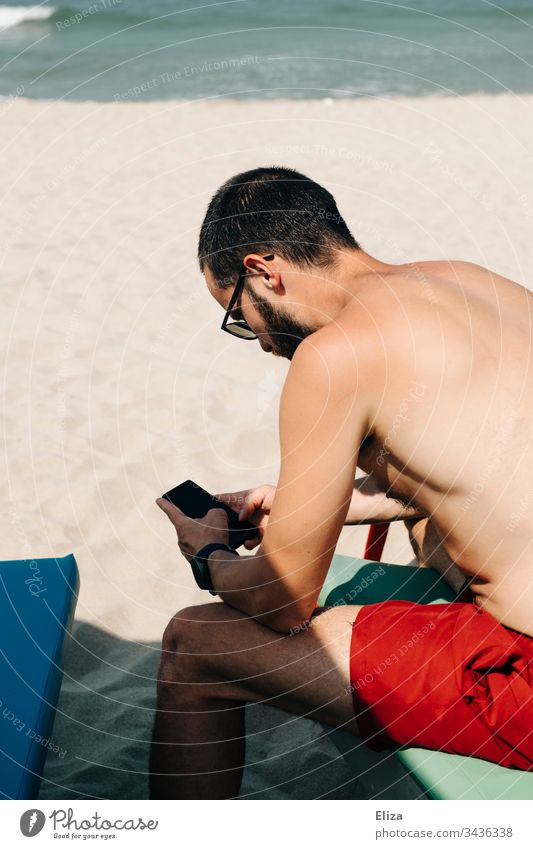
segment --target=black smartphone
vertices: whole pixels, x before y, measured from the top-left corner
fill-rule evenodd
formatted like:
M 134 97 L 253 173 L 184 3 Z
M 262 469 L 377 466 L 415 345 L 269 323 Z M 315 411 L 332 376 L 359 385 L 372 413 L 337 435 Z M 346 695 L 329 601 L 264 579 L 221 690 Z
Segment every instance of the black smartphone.
M 191 480 L 188 480 L 163 494 L 163 497 L 191 518 L 201 518 L 212 508 L 222 508 L 228 516 L 229 538 L 229 545 L 234 548 L 241 546 L 247 540 L 258 535 L 257 527 L 246 521 L 239 521 L 237 512 L 216 498 Z

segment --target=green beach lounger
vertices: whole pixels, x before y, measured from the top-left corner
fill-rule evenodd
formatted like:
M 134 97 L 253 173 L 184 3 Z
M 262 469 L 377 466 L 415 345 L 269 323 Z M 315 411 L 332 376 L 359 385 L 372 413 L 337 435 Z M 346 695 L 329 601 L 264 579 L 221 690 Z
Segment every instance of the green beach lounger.
M 437 800 L 480 799 L 495 800 L 500 799 L 533 800 L 533 773 L 502 767 L 481 759 L 416 748 L 402 748 L 376 753 L 358 738 L 333 728 L 331 739 L 350 765 L 369 798 L 382 799 L 432 799 Z M 453 601 L 455 597 L 452 589 L 434 569 L 390 564 L 336 555 L 333 560 L 318 601 L 319 606 L 342 604 L 369 604 L 391 599 L 408 600 L 427 604 Z M 375 575 L 379 568 L 379 580 Z

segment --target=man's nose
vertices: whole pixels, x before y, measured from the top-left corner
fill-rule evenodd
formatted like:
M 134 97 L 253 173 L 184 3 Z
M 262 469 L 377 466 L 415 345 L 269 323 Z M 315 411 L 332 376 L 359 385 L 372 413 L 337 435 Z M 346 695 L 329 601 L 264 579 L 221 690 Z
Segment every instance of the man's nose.
M 261 339 L 259 340 L 261 348 L 268 353 L 272 351 L 272 346 L 268 344 L 265 340 Z

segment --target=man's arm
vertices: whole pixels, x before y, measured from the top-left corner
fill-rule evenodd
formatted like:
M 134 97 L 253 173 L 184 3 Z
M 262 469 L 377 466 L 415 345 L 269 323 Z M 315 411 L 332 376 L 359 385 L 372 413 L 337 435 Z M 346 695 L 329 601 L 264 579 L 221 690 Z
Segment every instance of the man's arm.
M 353 492 L 345 523 L 347 525 L 387 522 L 412 518 L 418 518 L 424 515 L 416 506 L 403 504 L 392 495 L 381 490 L 374 476 L 370 474 L 355 480 Z
M 209 557 L 209 565 L 215 589 L 224 601 L 276 630 L 286 632 L 309 618 L 314 609 L 351 501 L 359 446 L 368 426 L 369 415 L 368 404 L 369 369 L 360 354 L 355 352 L 350 341 L 327 327 L 301 343 L 292 361 L 282 395 L 280 409 L 281 471 L 265 534 L 256 556 L 238 557 L 217 550 Z
M 411 544 L 419 566 L 432 568 L 443 577 L 457 594 L 468 579 L 467 574 L 462 572 L 459 566 L 451 559 L 446 550 L 442 538 L 437 529 L 428 517 L 421 520 L 413 519 L 405 522 Z

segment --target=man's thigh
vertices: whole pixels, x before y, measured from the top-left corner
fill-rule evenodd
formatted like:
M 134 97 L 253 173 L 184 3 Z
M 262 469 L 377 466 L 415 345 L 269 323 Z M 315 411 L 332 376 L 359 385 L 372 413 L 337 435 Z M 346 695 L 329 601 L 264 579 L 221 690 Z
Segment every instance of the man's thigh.
M 322 608 L 313 616 L 308 625 L 290 634 L 277 633 L 221 602 L 186 609 L 176 615 L 180 620 L 180 633 L 189 635 L 182 647 L 189 653 L 193 650 L 207 680 L 213 681 L 216 699 L 218 682 L 223 699 L 266 703 L 298 715 L 303 715 L 357 734 L 350 684 L 350 649 L 353 624 L 360 609 L 358 605 L 351 605 Z M 179 640 L 176 660 L 179 664 Z

